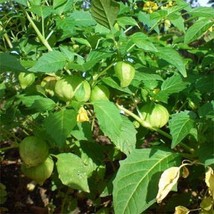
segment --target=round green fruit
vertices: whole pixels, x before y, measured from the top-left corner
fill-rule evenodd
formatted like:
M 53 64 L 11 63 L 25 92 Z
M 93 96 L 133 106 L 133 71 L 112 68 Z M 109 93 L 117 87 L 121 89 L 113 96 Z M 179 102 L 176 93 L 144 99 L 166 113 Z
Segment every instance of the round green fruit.
M 141 108 L 140 113 L 141 111 L 142 120 L 143 120 L 146 127 L 151 128 L 160 128 L 166 125 L 169 119 L 169 114 L 167 109 L 163 106 L 159 104 L 149 103 L 150 104 L 146 104 Z
M 45 161 L 49 154 L 49 149 L 47 143 L 41 139 L 37 137 L 33 136 L 29 136 L 22 140 L 19 146 L 19 152 L 20 156 L 24 163 L 27 167 L 31 167 L 36 166 L 40 164 Z
M 75 90 L 74 94 L 76 95 L 74 95 L 76 100 L 80 102 L 85 102 L 89 100 L 91 93 L 91 88 L 89 83 L 88 82 L 88 81 L 81 79 L 81 81 L 78 81 L 80 82 L 73 80 L 77 83 L 78 83 L 76 87 L 75 86 Z
M 55 92 L 56 94 L 59 98 L 60 99 L 66 102 L 69 101 L 73 98 L 74 94 L 74 88 L 72 84 L 73 83 L 72 78 L 71 76 L 67 77 L 66 77 L 57 81 L 55 85 Z
M 32 85 L 35 80 L 35 75 L 32 73 L 27 73 L 21 72 L 18 76 L 19 83 L 22 89 L 24 89 L 31 85 Z
M 29 168 L 24 165 L 22 165 L 21 169 L 24 175 L 30 178 L 36 182 L 37 183 L 41 185 L 45 182 L 45 180 L 49 178 L 53 172 L 54 164 L 53 160 L 49 157 L 45 160 L 45 161 L 37 166 Z
M 44 89 L 46 93 L 47 94 L 51 96 L 54 96 L 55 85 L 57 81 L 57 78 L 54 76 L 47 76 L 42 80 L 41 85 Z
M 109 100 L 110 94 L 109 90 L 108 89 L 108 88 L 103 85 L 96 85 L 92 90 L 90 99 L 91 101 L 102 100 Z
M 122 62 L 117 62 L 115 66 L 114 67 L 115 73 L 118 78 L 120 81 L 120 85 L 121 87 L 125 87 L 129 86 L 135 75 L 135 70 L 133 66 L 127 63 L 120 61 Z

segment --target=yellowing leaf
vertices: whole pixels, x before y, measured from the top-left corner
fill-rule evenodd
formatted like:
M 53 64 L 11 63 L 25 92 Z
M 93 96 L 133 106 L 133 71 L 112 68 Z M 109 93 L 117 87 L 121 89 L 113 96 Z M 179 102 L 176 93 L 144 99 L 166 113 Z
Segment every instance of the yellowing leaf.
M 185 166 L 183 166 L 182 169 L 182 176 L 183 178 L 187 178 L 189 175 L 189 171 L 187 167 Z
M 205 175 L 205 180 L 207 187 L 208 185 L 209 192 L 210 194 L 213 198 L 214 200 L 214 173 L 212 168 L 210 167 L 208 167 L 208 170 Z
M 161 203 L 161 202 L 168 194 L 172 189 L 173 187 L 177 182 L 179 178 L 180 174 L 180 167 L 171 167 L 167 169 L 166 169 L 162 174 L 159 181 L 158 188 L 159 188 L 158 193 L 156 197 L 157 203 Z
M 189 209 L 185 208 L 187 207 L 181 206 L 177 206 L 176 208 L 175 206 L 175 210 L 174 214 L 188 214 L 190 212 Z
M 87 112 L 84 108 L 85 107 L 81 107 L 78 112 L 77 118 L 77 122 L 82 122 L 89 121 L 88 115 Z
M 213 199 L 210 197 L 204 197 L 200 205 L 201 208 L 206 211 L 210 211 L 212 209 L 213 205 Z

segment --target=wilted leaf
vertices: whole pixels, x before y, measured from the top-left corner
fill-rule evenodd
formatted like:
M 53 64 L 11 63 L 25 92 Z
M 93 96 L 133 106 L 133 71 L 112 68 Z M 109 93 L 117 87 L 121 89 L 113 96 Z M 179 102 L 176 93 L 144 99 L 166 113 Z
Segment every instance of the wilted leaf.
M 201 203 L 200 202 L 200 206 L 203 210 L 208 211 L 214 211 L 212 210 L 211 210 L 214 204 L 213 201 L 212 197 L 204 197 Z
M 190 210 L 187 208 L 183 206 L 177 206 L 176 208 L 175 206 L 175 210 L 174 214 L 186 214 L 190 213 Z
M 71 153 L 62 153 L 58 155 L 57 156 L 57 162 L 56 164 L 59 177 L 63 184 L 75 189 L 82 190 L 86 192 L 89 192 L 89 190 L 87 178 L 87 169 L 85 165 L 83 163 L 81 159 L 77 156 Z
M 208 170 L 205 175 L 205 181 L 207 186 L 209 190 L 210 195 L 213 197 L 214 200 L 214 173 L 212 168 L 210 167 L 208 167 Z
M 156 197 L 157 203 L 161 203 L 162 201 L 168 194 L 177 183 L 178 180 L 180 176 L 180 167 L 171 167 L 167 169 L 162 173 L 162 174 L 159 181 L 158 188 L 159 188 L 158 193 Z
M 189 171 L 187 167 L 185 166 L 183 166 L 182 169 L 182 176 L 183 178 L 187 178 L 189 175 Z

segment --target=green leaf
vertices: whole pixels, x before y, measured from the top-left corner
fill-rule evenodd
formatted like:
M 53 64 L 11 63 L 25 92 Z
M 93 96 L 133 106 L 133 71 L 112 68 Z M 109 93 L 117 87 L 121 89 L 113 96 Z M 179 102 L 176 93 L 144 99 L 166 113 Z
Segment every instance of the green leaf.
M 199 20 L 194 23 L 186 32 L 184 39 L 184 43 L 188 44 L 200 38 L 214 23 L 213 21 L 207 18 L 203 18 Z
M 147 36 L 142 33 L 136 33 L 134 34 L 130 37 L 132 41 L 137 47 L 146 51 L 154 52 L 158 52 L 157 48 L 154 45 L 149 39 Z
M 214 100 L 211 100 L 213 101 L 203 104 L 205 105 L 200 106 L 199 110 L 198 108 L 198 113 L 200 117 L 211 118 L 209 119 L 214 119 Z
M 115 179 L 113 183 L 113 198 L 114 208 L 115 214 L 139 214 L 146 210 L 149 206 L 155 203 L 155 198 L 158 191 L 158 183 L 160 176 L 161 172 L 168 168 L 172 166 L 177 166 L 178 162 L 180 162 L 180 159 L 178 155 L 169 151 L 162 150 L 160 149 L 137 149 L 132 152 L 126 159 L 120 162 L 120 167 Z
M 136 21 L 136 20 L 131 17 L 121 17 L 117 18 L 117 21 L 120 26 L 124 28 L 128 26 L 138 26 L 139 27 L 137 22 Z
M 135 129 L 133 124 L 126 116 L 122 117 L 123 121 L 121 129 L 121 134 L 114 138 L 112 138 L 112 142 L 116 145 L 116 149 L 117 148 L 121 151 L 127 155 L 128 155 L 135 149 L 136 145 L 136 133 L 137 133 L 136 129 Z
M 211 7 L 195 7 L 197 8 L 193 8 L 189 13 L 191 15 L 197 17 L 205 17 L 214 18 L 214 9 Z
M 57 156 L 57 164 L 56 162 L 57 170 L 59 175 L 59 179 L 61 180 L 63 184 L 68 186 L 74 189 L 82 190 L 86 192 L 89 192 L 89 190 L 87 178 L 87 169 L 85 165 L 83 163 L 81 159 L 77 156 L 71 153 L 62 153 L 58 155 Z
M 56 105 L 54 101 L 52 99 L 46 98 L 38 95 L 34 95 L 32 96 L 19 96 L 19 99 L 24 105 L 30 109 L 33 109 L 39 112 L 43 112 L 48 110 L 52 110 Z
M 39 5 L 32 5 L 30 9 L 30 11 L 31 11 L 37 15 L 44 18 L 48 17 L 53 11 L 53 8 L 49 6 Z
M 75 11 L 69 16 L 71 17 L 76 21 L 74 22 L 76 26 L 81 27 L 86 27 L 91 26 L 96 24 L 96 23 L 89 12 L 90 11 Z
M 91 104 L 93 104 L 96 117 L 97 117 L 100 128 L 106 136 L 107 136 L 111 139 L 114 139 L 121 134 L 121 129 L 123 121 L 119 111 L 118 109 L 112 102 L 104 100 L 98 100 L 100 101 L 95 101 Z
M 25 69 L 20 63 L 16 56 L 12 55 L 8 53 L 0 53 L 0 73 L 3 72 L 10 72 L 8 71 L 17 72 L 24 72 L 25 70 Z
M 119 12 L 119 4 L 112 0 L 93 0 L 92 3 L 91 9 L 91 13 L 96 22 L 105 27 L 111 30 L 116 20 L 118 12 Z
M 63 53 L 54 50 L 54 51 L 49 52 L 42 55 L 38 60 L 34 66 L 30 69 L 29 70 L 34 72 L 38 72 L 49 73 L 56 72 L 64 67 L 66 63 L 67 58 L 66 57 Z
M 65 143 L 66 138 L 67 138 L 76 124 L 76 120 L 77 114 L 74 110 L 66 110 L 64 109 L 60 111 L 55 113 L 50 114 L 46 119 L 44 125 L 47 132 L 56 143 L 59 147 L 63 147 Z
M 176 50 L 173 49 L 168 47 L 158 47 L 158 52 L 156 53 L 155 54 L 160 58 L 166 61 L 170 64 L 176 67 L 183 77 L 187 77 L 187 75 L 185 65 L 183 59 Z
M 194 115 L 191 113 L 193 112 L 184 111 L 186 112 L 181 112 L 171 115 L 172 117 L 169 121 L 169 126 L 170 132 L 172 136 L 172 141 L 171 148 L 173 148 L 181 142 L 190 132 L 193 127 L 194 129 L 194 119 L 193 121 Z

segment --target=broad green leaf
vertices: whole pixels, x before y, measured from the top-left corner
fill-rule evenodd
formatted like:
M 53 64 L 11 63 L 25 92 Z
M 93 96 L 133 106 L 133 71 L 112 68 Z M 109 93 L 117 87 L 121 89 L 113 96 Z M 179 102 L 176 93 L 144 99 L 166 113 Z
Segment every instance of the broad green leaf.
M 173 75 L 173 76 L 166 79 L 161 86 L 161 90 L 167 91 L 170 94 L 177 93 L 185 89 L 186 88 L 186 84 L 183 80 L 180 75 Z
M 28 3 L 27 0 L 16 0 L 14 1 L 25 6 L 27 6 Z M 5 2 L 4 0 L 3 2 Z
M 166 61 L 170 64 L 176 67 L 183 77 L 187 77 L 187 75 L 185 65 L 183 59 L 176 50 L 173 49 L 168 47 L 158 47 L 158 52 L 156 53 L 155 54 L 160 58 Z
M 17 57 L 8 53 L 0 53 L 0 73 L 3 72 L 10 72 L 8 71 L 17 72 L 21 72 L 25 71 L 25 69 L 20 63 Z
M 193 8 L 189 13 L 191 15 L 197 17 L 205 17 L 214 18 L 214 9 L 211 7 L 195 7 L 197 8 Z
M 96 117 L 97 117 L 100 128 L 106 136 L 107 136 L 111 139 L 114 139 L 121 134 L 121 129 L 123 121 L 119 111 L 118 109 L 112 102 L 103 100 L 98 100 L 100 101 L 95 101 L 91 104 L 93 104 Z
M 77 156 L 71 153 L 62 153 L 56 156 L 57 160 L 57 161 L 56 165 L 59 176 L 59 178 L 62 182 L 63 184 L 68 186 L 74 189 L 82 190 L 86 192 L 89 192 L 89 190 L 87 178 L 87 169 L 85 165 L 83 163 L 81 159 Z
M 179 13 L 177 18 L 176 16 L 176 19 L 170 18 L 169 19 L 175 27 L 179 30 L 183 32 L 185 32 L 184 20 L 182 16 L 181 17 Z
M 130 37 L 132 41 L 137 47 L 146 51 L 157 52 L 158 52 L 157 48 L 154 45 L 149 39 L 147 36 L 142 33 L 136 33 L 134 34 Z
M 116 146 L 116 148 L 123 152 L 127 155 L 128 155 L 135 149 L 136 145 L 136 135 L 137 131 L 136 130 L 134 127 L 133 123 L 126 117 L 122 117 L 123 121 L 121 129 L 121 134 L 116 137 L 111 139 L 112 141 Z
M 64 67 L 66 63 L 67 58 L 66 57 L 63 53 L 53 50 L 55 51 L 47 52 L 49 53 L 44 53 L 38 60 L 34 66 L 30 69 L 29 70 L 34 72 L 38 72 L 49 73 L 56 72 Z
M 66 139 L 69 135 L 76 124 L 76 120 L 77 114 L 74 110 L 66 110 L 64 109 L 60 111 L 55 113 L 50 114 L 46 119 L 44 125 L 46 130 L 49 135 L 55 142 L 59 147 L 63 147 L 65 145 L 65 141 Z
M 45 18 L 49 16 L 53 11 L 53 8 L 49 6 L 39 5 L 34 5 L 30 7 L 30 11 L 41 17 Z
M 75 25 L 79 27 L 86 27 L 91 26 L 96 24 L 96 23 L 89 12 L 90 11 L 75 11 L 69 16 L 72 17 L 75 21 Z
M 189 134 L 190 134 L 191 129 L 194 128 L 194 122 L 193 117 L 195 116 L 190 113 L 192 112 L 184 111 L 186 112 L 181 112 L 171 115 L 172 117 L 169 121 L 169 126 L 170 132 L 172 136 L 172 141 L 171 148 L 173 148 L 177 145 Z
M 136 21 L 136 20 L 131 17 L 121 17 L 117 18 L 117 21 L 120 26 L 124 28 L 128 26 L 138 26 L 139 27 L 137 22 Z
M 93 0 L 92 3 L 91 9 L 91 13 L 96 22 L 111 30 L 116 20 L 118 12 L 119 12 L 119 4 L 116 2 L 112 0 Z
M 214 120 L 214 100 L 211 100 L 213 101 L 203 104 L 205 105 L 200 106 L 199 110 L 198 108 L 198 113 L 200 117 L 202 117 L 209 118 Z
M 204 33 L 213 25 L 214 25 L 214 22 L 211 20 L 207 18 L 203 18 L 199 20 L 194 23 L 186 32 L 184 39 L 184 43 L 188 44 L 198 39 L 200 39 L 201 35 L 202 37 Z
M 47 98 L 37 95 L 33 95 L 31 96 L 20 96 L 19 99 L 24 105 L 30 109 L 33 109 L 39 112 L 48 111 L 46 110 L 51 110 L 56 106 L 55 102 L 51 99 Z
M 132 152 L 126 159 L 120 162 L 120 167 L 113 183 L 113 198 L 114 208 L 115 214 L 140 214 L 144 211 L 151 205 L 155 203 L 155 199 L 158 191 L 158 183 L 161 173 L 168 168 L 173 166 L 177 166 L 180 159 L 178 155 L 169 151 L 163 150 L 159 149 L 137 149 Z
M 61 14 L 71 10 L 73 5 L 74 0 L 54 0 L 53 3 L 53 8 L 54 8 L 56 13 L 59 14 Z

